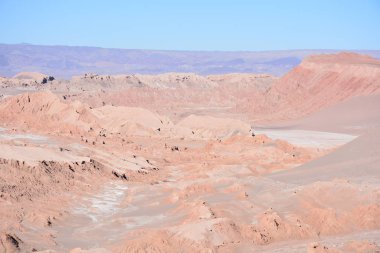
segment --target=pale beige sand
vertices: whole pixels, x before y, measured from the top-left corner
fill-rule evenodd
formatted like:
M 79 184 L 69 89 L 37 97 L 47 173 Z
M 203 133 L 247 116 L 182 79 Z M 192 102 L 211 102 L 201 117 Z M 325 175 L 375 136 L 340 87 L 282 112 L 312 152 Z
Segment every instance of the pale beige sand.
M 346 133 L 355 135 L 365 133 L 368 129 L 379 128 L 380 126 L 380 95 L 376 94 L 377 95 L 361 96 L 354 97 L 342 102 L 323 109 L 309 116 L 294 121 L 286 122 L 277 125 L 278 128 L 297 129 L 295 128 L 301 129 L 316 130 L 330 132 Z
M 294 145 L 305 147 L 311 147 L 324 149 L 340 146 L 354 140 L 357 136 L 353 135 L 338 133 L 305 130 L 287 129 L 262 129 L 260 128 L 254 131 L 254 132 L 258 134 L 264 134 L 273 139 L 285 140 Z
M 355 181 L 365 180 L 363 181 L 373 180 L 377 183 L 380 178 L 380 130 L 372 130 L 337 150 L 325 156 L 310 162 L 291 170 L 275 173 L 269 177 L 278 180 L 285 181 L 291 183 L 299 183 L 304 184 L 319 181 L 332 180 L 338 178 L 343 178 Z

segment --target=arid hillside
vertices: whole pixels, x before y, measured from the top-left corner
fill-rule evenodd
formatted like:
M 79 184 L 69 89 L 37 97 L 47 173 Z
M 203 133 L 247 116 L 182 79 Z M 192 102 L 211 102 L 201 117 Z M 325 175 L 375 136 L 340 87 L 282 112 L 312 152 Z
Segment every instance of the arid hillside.
M 380 93 L 380 61 L 368 56 L 351 53 L 339 53 L 339 54 L 311 56 L 307 58 L 298 66 L 278 80 L 273 85 L 266 95 L 266 102 L 265 106 L 272 112 L 280 112 L 286 117 L 291 117 L 295 118 L 304 116 L 325 107 L 333 105 L 352 97 L 363 95 L 368 95 Z
M 206 253 L 242 252 L 375 253 L 380 251 L 380 215 L 379 130 L 380 62 L 369 56 L 352 53 L 312 55 L 281 78 L 268 74 L 238 73 L 203 75 L 193 73 L 125 74 L 116 75 L 96 73 L 81 74 L 66 80 L 52 77 L 52 73 L 23 72 L 11 78 L 0 78 L 0 252 L 83 253 L 171 252 Z

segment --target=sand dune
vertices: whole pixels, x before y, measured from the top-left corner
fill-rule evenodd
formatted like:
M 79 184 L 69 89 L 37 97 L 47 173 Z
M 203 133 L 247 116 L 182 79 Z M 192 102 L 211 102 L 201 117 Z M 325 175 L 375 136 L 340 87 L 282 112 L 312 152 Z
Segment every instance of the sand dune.
M 380 147 L 380 133 L 377 129 L 366 133 L 332 153 L 325 156 L 319 159 L 312 161 L 292 170 L 271 175 L 271 178 L 278 180 L 285 180 L 292 183 L 300 182 L 301 183 L 306 183 L 344 178 L 354 181 L 361 180 L 368 180 L 368 178 L 372 178 L 375 180 L 379 180 L 378 175 L 379 177 Z
M 363 134 L 369 129 L 375 129 L 379 127 L 380 118 L 380 95 L 376 94 L 375 95 L 363 96 L 357 96 L 331 106 L 324 108 L 313 114 L 303 118 L 279 124 L 275 127 L 307 129 L 313 130 L 317 129 L 321 131 L 346 133 L 351 134 Z

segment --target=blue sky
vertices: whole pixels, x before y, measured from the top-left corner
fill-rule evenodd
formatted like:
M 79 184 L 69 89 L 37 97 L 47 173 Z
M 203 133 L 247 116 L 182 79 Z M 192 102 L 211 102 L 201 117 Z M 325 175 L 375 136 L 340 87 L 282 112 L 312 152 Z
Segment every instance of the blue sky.
M 134 1 L 96 0 L 0 0 L 0 43 L 25 43 L 49 45 L 71 45 L 94 46 L 116 48 L 186 50 L 256 51 L 261 50 L 311 49 L 380 49 L 380 0 L 276 0 L 176 0 L 138 0 Z

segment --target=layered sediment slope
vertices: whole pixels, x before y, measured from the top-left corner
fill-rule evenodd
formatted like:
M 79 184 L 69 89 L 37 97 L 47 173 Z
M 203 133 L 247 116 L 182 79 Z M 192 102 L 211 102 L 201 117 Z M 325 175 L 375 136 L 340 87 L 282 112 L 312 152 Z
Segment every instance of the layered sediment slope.
M 238 120 L 192 115 L 186 118 L 177 124 L 175 124 L 168 118 L 152 112 L 146 109 L 134 107 L 115 106 L 107 105 L 95 108 L 89 106 L 78 101 L 70 102 L 65 102 L 56 95 L 48 91 L 44 92 L 28 93 L 7 98 L 0 105 L 0 115 L 3 120 L 2 124 L 20 128 L 25 130 L 29 129 L 38 132 L 60 135 L 96 134 L 103 135 L 107 133 L 123 136 L 141 135 L 150 136 L 160 135 L 175 137 L 179 136 L 189 138 L 203 137 L 207 139 L 224 138 L 238 134 L 248 136 L 252 135 L 251 126 L 248 124 Z
M 89 107 L 79 102 L 68 104 L 61 102 L 57 96 L 50 92 L 41 92 L 39 93 L 27 93 L 9 98 L 2 102 L 0 106 L 0 114 L 3 123 L 10 123 L 17 126 L 32 130 L 33 129 L 43 132 L 53 132 L 65 134 L 76 132 L 82 132 L 96 126 L 96 119 L 92 114 Z
M 307 58 L 299 65 L 273 84 L 266 97 L 265 109 L 274 112 L 279 111 L 276 116 L 282 114 L 284 118 L 288 117 L 298 118 L 309 114 L 325 107 L 330 106 L 355 96 L 376 94 L 380 93 L 380 61 L 368 56 L 351 53 L 339 53 L 339 54 L 311 56 Z

